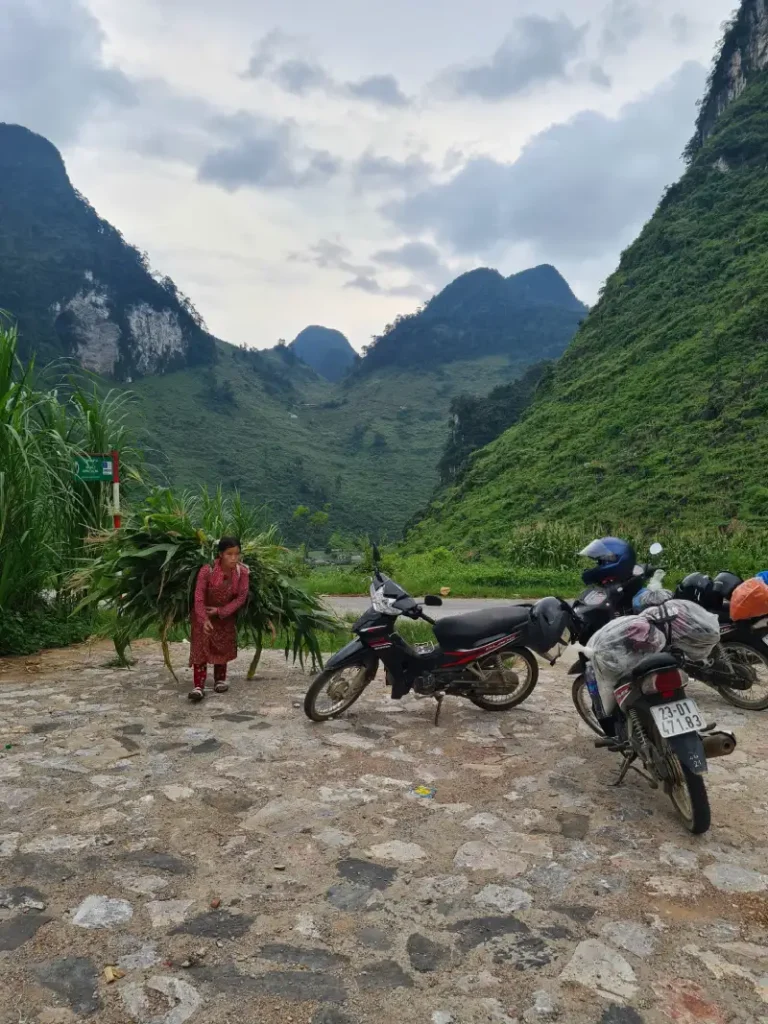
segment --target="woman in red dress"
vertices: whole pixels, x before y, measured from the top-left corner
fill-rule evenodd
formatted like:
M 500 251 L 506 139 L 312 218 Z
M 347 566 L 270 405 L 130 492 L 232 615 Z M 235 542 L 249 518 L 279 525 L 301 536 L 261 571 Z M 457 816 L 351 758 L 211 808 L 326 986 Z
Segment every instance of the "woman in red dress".
M 229 689 L 226 681 L 227 663 L 237 658 L 237 613 L 247 600 L 249 592 L 249 570 L 240 560 L 240 541 L 232 537 L 224 537 L 218 544 L 219 556 L 212 565 L 204 565 L 198 574 L 191 617 L 191 637 L 190 662 L 194 675 L 194 688 L 189 694 L 190 700 L 199 701 L 204 698 L 208 664 L 214 664 L 214 691 L 221 694 Z

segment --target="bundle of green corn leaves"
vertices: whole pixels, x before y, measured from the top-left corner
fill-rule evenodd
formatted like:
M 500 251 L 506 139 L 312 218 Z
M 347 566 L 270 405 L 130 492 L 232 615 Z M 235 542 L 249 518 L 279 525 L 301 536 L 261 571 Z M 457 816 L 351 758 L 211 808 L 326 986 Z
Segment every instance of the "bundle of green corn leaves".
M 226 498 L 220 492 L 174 495 L 169 489 L 157 488 L 128 513 L 120 530 L 94 537 L 95 558 L 73 578 L 73 587 L 83 595 L 79 607 L 100 604 L 116 611 L 110 629 L 119 660 L 125 665 L 131 640 L 159 632 L 166 666 L 174 674 L 169 655 L 169 637 L 181 631 L 188 636 L 197 576 L 202 566 L 214 560 L 218 538 L 231 535 L 240 538 L 243 562 L 249 567 L 250 595 L 238 618 L 240 638 L 257 649 L 247 676 L 253 678 L 266 637 L 281 636 L 286 657 L 291 654 L 303 664 L 308 655 L 314 665 L 321 662 L 318 633 L 338 631 L 340 622 L 294 581 L 291 555 L 278 544 L 274 527 L 264 530 L 258 513 L 244 504 L 238 495 Z

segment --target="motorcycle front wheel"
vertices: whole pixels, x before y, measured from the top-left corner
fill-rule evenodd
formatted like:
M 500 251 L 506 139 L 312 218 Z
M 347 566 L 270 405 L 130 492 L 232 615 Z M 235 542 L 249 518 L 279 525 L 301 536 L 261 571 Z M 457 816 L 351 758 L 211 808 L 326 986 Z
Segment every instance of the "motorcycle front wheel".
M 735 665 L 749 672 L 753 679 L 752 687 L 748 690 L 738 690 L 723 686 L 717 688 L 726 701 L 739 708 L 749 710 L 768 710 L 768 647 L 764 652 L 761 647 L 743 642 L 726 641 L 720 644 L 727 655 Z
M 312 721 L 323 722 L 336 718 L 349 708 L 362 694 L 375 675 L 376 669 L 367 664 L 360 663 L 342 667 L 334 670 L 324 670 L 317 675 L 308 689 L 304 702 L 304 712 Z
M 539 668 L 536 657 L 526 648 L 514 648 L 489 657 L 479 663 L 480 669 L 487 673 L 498 673 L 506 683 L 507 679 L 513 688 L 505 693 L 472 693 L 468 696 L 472 703 L 484 710 L 498 712 L 507 710 L 520 704 L 529 697 L 538 682 Z
M 601 736 L 604 736 L 604 731 L 600 725 L 594 710 L 591 697 L 584 676 L 580 674 L 574 681 L 572 687 L 572 699 L 575 707 L 578 713 L 584 722 L 592 731 Z
M 665 790 L 687 830 L 693 834 L 702 834 L 710 828 L 711 814 L 707 790 L 704 779 L 691 771 L 672 753 L 667 755 L 675 777 L 672 782 L 665 782 Z

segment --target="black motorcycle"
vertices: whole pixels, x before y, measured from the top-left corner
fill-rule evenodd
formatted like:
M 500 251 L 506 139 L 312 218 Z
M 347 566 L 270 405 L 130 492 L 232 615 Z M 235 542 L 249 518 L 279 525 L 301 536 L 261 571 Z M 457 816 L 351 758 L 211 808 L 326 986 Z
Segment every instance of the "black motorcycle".
M 623 760 L 616 786 L 621 784 L 630 769 L 636 771 L 655 789 L 662 787 L 688 830 L 696 835 L 709 830 L 711 817 L 707 791 L 703 776 L 707 771 L 707 759 L 731 754 L 737 745 L 733 734 L 706 723 L 694 700 L 688 697 L 685 690 L 687 677 L 674 653 L 668 651 L 646 656 L 620 678 L 613 689 L 617 707 L 610 717 L 598 717 L 603 724 L 610 722 L 610 735 L 603 734 L 594 744 L 622 755 Z M 591 728 L 595 729 L 594 718 L 602 709 L 595 709 L 593 701 L 600 703 L 588 648 L 572 671 L 580 673 L 574 688 L 574 702 L 580 715 Z M 673 619 L 672 615 L 662 621 L 669 625 Z M 642 770 L 634 764 L 638 760 L 643 764 Z
M 304 712 L 315 722 L 327 721 L 343 713 L 360 697 L 383 663 L 392 699 L 399 699 L 412 690 L 416 696 L 436 698 L 436 724 L 443 698 L 448 695 L 464 698 L 486 711 L 505 711 L 522 703 L 533 692 L 538 680 L 538 663 L 532 650 L 544 655 L 556 647 L 564 632 L 566 619 L 556 598 L 548 598 L 531 605 L 508 605 L 434 620 L 425 613 L 421 604 L 377 568 L 370 588 L 371 606 L 351 628 L 356 638 L 331 657 L 322 672 L 313 680 L 305 697 Z M 399 616 L 430 623 L 437 643 L 410 645 L 395 628 Z M 441 598 L 428 594 L 423 603 L 428 606 L 442 605 Z
M 721 636 L 719 646 L 729 661 L 736 678 L 736 685 L 729 685 L 727 679 L 717 687 L 725 700 L 737 707 L 748 710 L 768 710 L 768 616 L 734 622 L 730 616 L 730 599 L 735 589 L 744 581 L 735 574 L 723 570 L 713 580 L 706 574 L 697 572 L 688 575 L 675 590 L 675 597 L 693 601 L 719 617 Z
M 661 584 L 666 570 L 653 563 L 637 564 L 630 580 L 623 583 L 588 587 L 572 605 L 574 620 L 571 627 L 573 640 L 585 646 L 597 630 L 618 616 L 634 614 L 633 600 L 655 575 Z M 750 700 L 750 694 L 757 680 L 755 668 L 749 668 L 745 652 L 729 644 L 730 634 L 724 633 L 721 625 L 721 641 L 704 661 L 696 662 L 677 652 L 680 664 L 690 677 L 718 691 L 725 699 L 739 707 L 758 709 L 768 706 L 768 696 L 760 693 L 757 702 Z M 715 611 L 704 602 L 702 588 L 697 589 L 683 581 L 674 596 L 681 599 L 692 600 L 711 611 Z M 648 551 L 653 558 L 663 553 L 662 545 L 654 542 Z M 758 646 L 758 655 L 752 654 L 754 660 L 759 654 L 765 659 L 768 686 L 768 647 L 763 655 Z M 734 645 L 742 639 L 743 629 L 736 634 L 736 627 L 732 623 Z M 726 583 L 718 577 L 718 594 Z M 696 580 L 710 579 L 695 573 Z M 765 634 L 768 634 L 768 619 L 765 619 Z M 577 702 L 576 684 L 572 698 Z M 729 595 L 738 583 L 731 585 Z M 723 578 L 732 574 L 720 574 Z M 686 577 L 690 582 L 695 577 Z

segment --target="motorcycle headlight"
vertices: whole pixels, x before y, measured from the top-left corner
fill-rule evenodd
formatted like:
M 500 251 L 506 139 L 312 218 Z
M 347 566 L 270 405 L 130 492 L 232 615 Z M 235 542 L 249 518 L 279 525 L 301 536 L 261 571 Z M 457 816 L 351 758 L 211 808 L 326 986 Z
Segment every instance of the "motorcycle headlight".
M 370 590 L 370 594 L 372 606 L 378 613 L 391 616 L 396 616 L 401 613 L 393 606 L 397 598 L 388 597 L 384 595 L 384 587 L 375 588 L 372 584 Z

